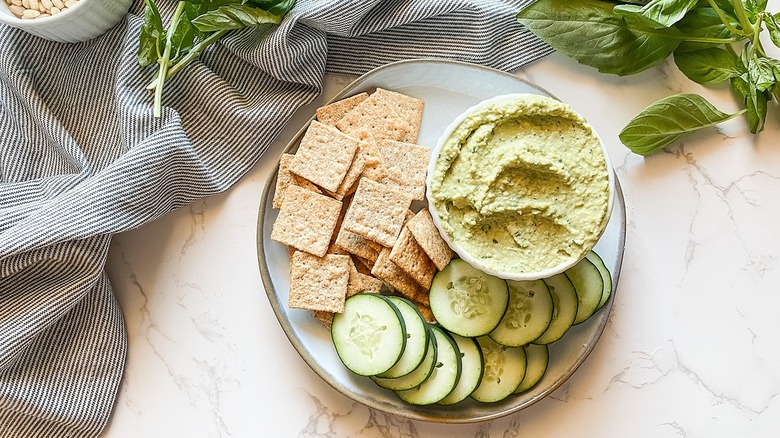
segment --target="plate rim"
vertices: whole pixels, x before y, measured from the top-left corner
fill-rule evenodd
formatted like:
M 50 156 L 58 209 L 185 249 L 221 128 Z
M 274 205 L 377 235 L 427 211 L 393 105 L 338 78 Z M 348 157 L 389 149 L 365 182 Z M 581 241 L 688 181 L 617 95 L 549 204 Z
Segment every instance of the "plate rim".
M 611 169 L 615 182 L 615 205 L 620 220 L 618 232 L 616 261 L 611 294 L 607 302 L 599 311 L 608 313 L 598 325 L 596 336 L 569 368 L 571 372 L 554 381 L 548 388 L 522 403 L 487 414 L 475 416 L 451 416 L 445 417 L 421 413 L 411 409 L 390 411 L 369 397 L 359 397 L 327 373 L 317 369 L 314 364 L 319 363 L 293 331 L 289 317 L 276 293 L 264 254 L 265 239 L 263 235 L 264 218 L 268 210 L 268 198 L 270 191 L 274 189 L 281 155 L 290 151 L 298 144 L 316 115 L 312 115 L 292 137 L 276 159 L 276 164 L 265 183 L 261 197 L 256 227 L 256 247 L 259 271 L 266 295 L 283 332 L 298 354 L 315 374 L 335 390 L 345 396 L 372 409 L 414 420 L 437 423 L 460 424 L 473 423 L 497 419 L 518 412 L 535 404 L 555 391 L 572 376 L 587 359 L 600 340 L 611 315 L 624 258 L 626 231 L 626 208 L 622 188 L 614 169 Z M 509 73 L 489 67 L 462 61 L 432 58 L 425 58 L 398 61 L 382 65 L 360 76 L 348 84 L 324 105 L 342 99 L 376 74 L 385 70 L 405 65 L 424 64 L 441 64 L 474 69 L 502 75 L 517 82 L 546 93 L 555 99 L 559 99 L 544 88 Z

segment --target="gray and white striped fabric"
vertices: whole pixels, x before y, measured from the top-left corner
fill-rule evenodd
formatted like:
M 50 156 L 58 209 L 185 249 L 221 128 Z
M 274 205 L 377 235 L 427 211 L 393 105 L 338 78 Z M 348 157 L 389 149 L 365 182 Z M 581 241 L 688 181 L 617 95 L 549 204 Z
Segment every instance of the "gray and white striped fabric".
M 513 16 L 528 1 L 490 0 L 300 0 L 278 28 L 265 37 L 253 29 L 230 34 L 170 82 L 166 89 L 166 107 L 160 119 L 151 118 L 150 96 L 143 88 L 152 78 L 153 70 L 139 68 L 135 59 L 143 2 L 136 0 L 126 19 L 105 35 L 86 43 L 60 44 L 40 40 L 13 28 L 0 27 L 0 316 L 0 437 L 97 437 L 108 421 L 127 353 L 123 318 L 103 269 L 112 234 L 135 228 L 197 199 L 227 190 L 256 163 L 296 109 L 317 97 L 324 72 L 358 74 L 393 60 L 425 57 L 441 57 L 474 62 L 510 71 L 550 53 L 550 49 L 519 26 Z M 162 11 L 170 11 L 175 2 L 162 0 Z

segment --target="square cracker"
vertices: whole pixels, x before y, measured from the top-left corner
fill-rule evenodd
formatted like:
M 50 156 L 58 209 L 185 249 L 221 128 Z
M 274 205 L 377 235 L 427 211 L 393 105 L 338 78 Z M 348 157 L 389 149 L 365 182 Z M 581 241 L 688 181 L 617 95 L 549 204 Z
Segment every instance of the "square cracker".
M 372 159 L 365 154 L 362 147 L 359 147 L 354 157 L 353 161 L 342 182 L 336 191 L 328 194 L 337 199 L 342 199 L 345 197 L 355 192 L 358 180 L 362 174 L 365 167 Z
M 277 209 L 281 208 L 282 199 L 288 187 L 292 185 L 296 185 L 318 193 L 322 193 L 313 183 L 290 172 L 289 167 L 295 155 L 284 153 L 280 158 L 279 168 L 277 176 L 275 192 L 272 202 L 272 208 Z
M 344 115 L 335 125 L 338 129 L 348 134 L 359 137 L 369 133 L 378 140 L 382 139 L 403 140 L 409 137 L 410 129 L 405 120 L 396 112 L 391 103 L 377 94 L 372 94 Z
M 382 246 L 363 237 L 347 230 L 342 227 L 339 231 L 334 244 L 352 254 L 368 260 L 373 261 L 377 258 Z
M 330 329 L 332 325 L 334 314 L 333 312 L 316 310 L 312 310 L 311 313 L 313 318 L 323 324 L 326 328 Z
M 368 275 L 359 272 L 354 263 L 350 260 L 350 268 L 349 279 L 346 292 L 346 299 L 358 293 L 380 293 L 383 284 L 380 280 Z M 321 310 L 312 310 L 312 316 L 327 327 L 331 328 L 334 312 Z
M 368 97 L 368 93 L 364 92 L 351 96 L 321 107 L 316 110 L 316 116 L 318 121 L 324 124 L 332 126 L 336 126 L 336 123 L 348 112 Z
M 366 293 L 380 293 L 382 286 L 382 281 L 374 277 L 359 272 L 353 260 L 350 260 L 350 275 L 346 294 L 347 298 L 359 293 L 365 292 Z
M 331 126 L 325 125 L 313 120 L 306 131 L 292 162 L 290 166 L 290 171 L 308 180 L 326 190 L 332 192 L 336 192 L 340 186 L 351 166 L 359 146 L 359 140 L 343 133 Z
M 407 222 L 406 226 L 414 237 L 416 241 L 425 252 L 434 264 L 438 270 L 442 270 L 450 261 L 454 257 L 454 253 L 443 238 L 434 223 L 429 210 L 424 208 L 414 216 L 411 220 Z
M 424 109 L 424 101 L 404 94 L 379 88 L 373 93 L 386 100 L 394 108 L 396 112 L 402 119 L 406 121 L 409 128 L 409 132 L 406 137 L 402 141 L 414 143 L 418 137 Z
M 416 241 L 408 228 L 404 226 L 389 255 L 390 261 L 400 268 L 423 288 L 427 290 L 430 288 L 433 277 L 436 271 L 436 267 L 419 244 Z
M 291 262 L 290 287 L 288 302 L 289 308 L 295 308 L 333 312 L 343 312 L 349 280 L 351 259 L 345 255 L 328 255 L 320 257 L 299 251 L 294 254 Z
M 272 228 L 271 239 L 284 244 L 320 257 L 326 254 L 339 217 L 342 202 L 297 186 L 293 185 L 287 189 L 287 193 L 283 199 L 279 214 Z
M 378 258 L 372 269 L 371 273 L 376 277 L 395 289 L 405 297 L 413 301 L 420 294 L 424 292 L 418 283 L 390 260 L 390 248 L 384 248 Z
M 396 240 L 405 222 L 406 215 L 412 201 L 411 196 L 387 186 L 366 178 L 361 178 L 343 222 L 342 228 L 387 247 L 392 247 Z
M 425 146 L 389 140 L 377 141 L 373 148 L 372 154 L 376 155 L 381 163 L 366 170 L 364 176 L 371 178 L 378 182 L 396 187 L 406 193 L 410 193 L 415 200 L 423 200 L 425 195 L 426 178 L 431 149 Z

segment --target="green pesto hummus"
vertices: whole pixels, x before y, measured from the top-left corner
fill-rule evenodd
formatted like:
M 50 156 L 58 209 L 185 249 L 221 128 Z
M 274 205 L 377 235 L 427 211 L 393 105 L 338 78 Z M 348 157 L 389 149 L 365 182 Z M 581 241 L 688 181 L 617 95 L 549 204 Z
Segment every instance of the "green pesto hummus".
M 550 98 L 532 95 L 523 95 L 488 104 L 465 118 L 444 143 L 435 163 L 430 182 L 429 200 L 437 211 L 443 231 L 453 243 L 459 246 L 486 268 L 496 272 L 520 274 L 554 268 L 573 259 L 579 259 L 594 246 L 606 225 L 610 193 L 607 163 L 599 140 L 588 123 L 567 105 Z

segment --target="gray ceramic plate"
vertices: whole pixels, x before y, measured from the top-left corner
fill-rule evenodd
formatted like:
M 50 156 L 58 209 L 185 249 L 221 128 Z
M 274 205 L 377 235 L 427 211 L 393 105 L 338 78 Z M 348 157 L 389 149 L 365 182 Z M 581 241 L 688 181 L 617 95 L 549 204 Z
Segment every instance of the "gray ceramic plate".
M 412 419 L 448 423 L 464 423 L 492 419 L 524 409 L 551 393 L 570 377 L 585 360 L 599 339 L 609 317 L 622 261 L 625 232 L 625 204 L 620 186 L 616 183 L 616 196 L 610 221 L 606 230 L 595 249 L 603 258 L 614 278 L 613 293 L 607 304 L 589 320 L 573 328 L 560 340 L 550 346 L 550 363 L 544 378 L 529 392 L 497 403 L 484 404 L 469 399 L 454 406 L 414 406 L 406 404 L 389 391 L 379 388 L 370 379 L 353 375 L 342 365 L 333 347 L 328 330 L 310 316 L 308 311 L 288 308 L 286 304 L 289 290 L 289 261 L 286 247 L 269 239 L 277 212 L 271 208 L 276 176 L 275 172 L 267 181 L 261 201 L 258 222 L 258 258 L 263 283 L 270 302 L 285 333 L 300 355 L 317 374 L 339 392 L 369 407 Z M 401 92 L 425 100 L 425 108 L 418 144 L 433 146 L 442 130 L 458 115 L 479 101 L 498 95 L 512 93 L 530 93 L 549 95 L 546 91 L 506 73 L 475 65 L 441 60 L 415 60 L 388 64 L 364 75 L 343 90 L 334 100 L 379 87 Z M 286 148 L 285 152 L 294 152 L 305 130 L 305 125 Z

